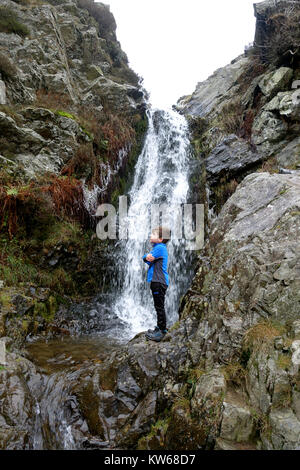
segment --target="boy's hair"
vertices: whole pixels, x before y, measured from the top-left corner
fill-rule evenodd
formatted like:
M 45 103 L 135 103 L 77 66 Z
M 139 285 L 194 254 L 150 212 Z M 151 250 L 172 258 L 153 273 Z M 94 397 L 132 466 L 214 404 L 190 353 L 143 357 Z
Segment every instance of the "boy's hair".
M 158 238 L 161 239 L 162 237 L 162 243 L 166 244 L 167 243 L 170 241 L 171 235 L 171 230 L 167 227 L 160 226 L 155 228 L 152 231 L 152 233 L 154 233 L 158 234 Z

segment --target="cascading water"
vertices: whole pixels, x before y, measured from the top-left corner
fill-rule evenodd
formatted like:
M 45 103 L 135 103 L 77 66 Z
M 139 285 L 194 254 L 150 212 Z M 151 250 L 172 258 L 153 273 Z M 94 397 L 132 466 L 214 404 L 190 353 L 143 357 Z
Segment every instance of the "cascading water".
M 162 225 L 169 225 L 172 231 L 176 219 L 174 208 L 180 208 L 189 201 L 189 172 L 191 156 L 187 122 L 184 117 L 173 111 L 148 110 L 149 126 L 143 150 L 136 165 L 133 185 L 129 193 L 130 203 L 126 220 L 130 237 L 126 240 L 120 240 L 115 243 L 112 261 L 116 268 L 115 284 L 109 294 L 98 294 L 88 302 L 75 303 L 70 313 L 74 327 L 75 338 L 71 338 L 67 341 L 53 340 L 50 346 L 44 342 L 32 344 L 28 349 L 29 355 L 39 366 L 43 375 L 41 385 L 31 392 L 36 398 L 35 419 L 33 425 L 33 434 L 32 445 L 34 449 L 74 449 L 82 447 L 83 438 L 89 429 L 83 418 L 76 414 L 78 409 L 77 396 L 73 389 L 79 378 L 92 361 L 102 362 L 116 349 L 139 333 L 156 324 L 156 316 L 150 291 L 146 278 L 148 266 L 142 260 L 143 255 L 151 250 L 149 239 L 150 228 L 149 218 L 151 206 L 164 204 L 167 209 Z M 180 297 L 185 293 L 191 281 L 192 275 L 194 252 L 187 249 L 188 245 L 182 232 L 182 238 L 173 238 L 168 242 L 169 262 L 168 268 L 170 283 L 166 296 L 166 308 L 167 322 L 170 327 L 177 320 Z M 98 187 L 89 190 L 85 187 L 85 199 L 86 207 L 94 211 L 97 200 Z M 85 338 L 76 336 L 82 332 L 82 324 L 91 325 L 91 331 Z M 105 431 L 105 439 L 110 439 L 109 431 Z M 77 322 L 80 327 L 78 333 L 76 329 Z
M 151 250 L 151 245 L 145 239 L 150 234 L 145 229 L 149 224 L 149 218 L 151 205 L 165 204 L 167 208 L 166 217 L 163 222 L 173 228 L 175 219 L 174 208 L 186 203 L 189 190 L 189 174 L 190 144 L 188 134 L 188 125 L 186 119 L 174 111 L 148 110 L 149 128 L 143 150 L 136 165 L 133 185 L 129 193 L 130 205 L 128 210 L 127 223 L 129 236 L 127 240 L 118 242 L 116 257 L 119 273 L 116 288 L 116 300 L 113 306 L 114 313 L 124 322 L 126 326 L 123 336 L 131 337 L 140 332 L 156 325 L 156 317 L 151 296 L 147 287 L 146 278 L 147 266 L 142 260 L 143 255 Z M 191 278 L 189 258 L 193 255 L 186 248 L 186 240 L 172 237 L 168 244 L 169 259 L 168 268 L 170 283 L 166 296 L 166 309 L 167 321 L 170 326 L 178 319 L 178 305 L 180 297 L 186 289 Z

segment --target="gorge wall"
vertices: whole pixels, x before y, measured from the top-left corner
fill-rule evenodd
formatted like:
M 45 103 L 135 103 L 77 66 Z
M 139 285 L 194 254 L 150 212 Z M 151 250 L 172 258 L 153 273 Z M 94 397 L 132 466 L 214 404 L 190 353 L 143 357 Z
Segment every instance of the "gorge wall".
M 57 423 L 63 419 L 72 437 L 70 448 L 104 448 L 189 450 L 206 449 L 300 449 L 300 250 L 300 101 L 296 86 L 300 78 L 299 28 L 300 2 L 267 0 L 255 6 L 257 25 L 254 45 L 229 65 L 218 70 L 204 82 L 199 83 L 191 96 L 181 98 L 175 107 L 189 120 L 196 169 L 192 181 L 194 198 L 206 207 L 206 229 L 205 246 L 200 252 L 193 282 L 180 303 L 180 320 L 174 324 L 161 343 L 148 343 L 143 334 L 138 335 L 121 350 L 114 351 L 108 359 L 72 368 L 49 379 L 18 350 L 14 349 L 12 338 L 1 338 L 7 346 L 7 367 L 0 371 L 1 423 L 0 448 L 34 448 L 36 425 L 42 420 L 46 448 L 62 448 L 63 437 Z M 38 8 L 68 12 L 72 4 L 63 4 Z M 14 96 L 5 82 L 8 98 Z M 11 400 L 16 389 L 19 400 Z M 36 408 L 36 398 L 42 407 L 39 412 Z M 63 116 L 74 125 L 77 120 Z M 2 313 L 5 304 L 2 297 Z
M 116 24 L 108 6 L 88 0 L 66 1 L 2 0 L 0 6 L 0 204 L 1 251 L 0 258 L 1 302 L 0 327 L 3 335 L 8 329 L 15 338 L 46 329 L 61 305 L 68 303 L 69 298 L 88 296 L 98 290 L 107 291 L 110 283 L 110 273 L 105 260 L 109 249 L 108 243 L 99 243 L 95 236 L 95 213 L 98 203 L 110 201 L 116 205 L 119 194 L 123 194 L 130 183 L 135 162 L 141 150 L 147 125 L 145 98 L 140 79 L 129 67 L 127 57 L 116 38 Z M 8 324 L 17 325 L 14 333 Z

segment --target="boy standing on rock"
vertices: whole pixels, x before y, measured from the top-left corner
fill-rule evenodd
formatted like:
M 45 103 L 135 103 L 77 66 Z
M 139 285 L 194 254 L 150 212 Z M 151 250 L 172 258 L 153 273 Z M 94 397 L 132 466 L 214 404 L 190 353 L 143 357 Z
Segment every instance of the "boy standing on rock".
M 161 341 L 167 332 L 166 325 L 166 317 L 164 305 L 166 291 L 169 284 L 169 278 L 167 270 L 168 258 L 167 244 L 170 239 L 170 231 L 168 228 L 160 226 L 152 230 L 150 237 L 150 242 L 153 247 L 152 251 L 148 254 L 143 255 L 143 261 L 149 265 L 147 276 L 147 282 L 149 282 L 153 297 L 157 318 L 157 325 L 154 330 L 148 330 L 146 337 L 151 340 L 158 342 Z

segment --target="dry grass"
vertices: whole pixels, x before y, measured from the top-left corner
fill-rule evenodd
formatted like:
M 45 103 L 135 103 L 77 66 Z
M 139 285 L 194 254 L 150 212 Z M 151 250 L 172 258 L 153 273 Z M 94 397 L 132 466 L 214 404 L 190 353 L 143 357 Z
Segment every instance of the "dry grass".
M 284 331 L 284 327 L 281 325 L 276 325 L 270 321 L 266 320 L 256 324 L 247 331 L 244 336 L 243 341 L 243 349 L 245 350 L 247 349 L 252 351 L 262 349 L 268 348 L 273 342 L 275 337 L 282 335 Z
M 7 179 L 0 174 L 0 229 L 8 233 L 11 240 L 14 237 L 19 229 L 25 227 L 27 231 L 32 229 L 36 223 L 43 225 L 48 224 L 51 216 L 76 220 L 85 225 L 89 219 L 87 211 L 84 205 L 84 199 L 82 186 L 80 181 L 70 176 L 57 176 L 53 174 L 47 175 L 39 182 L 36 181 L 26 185 L 24 183 Z
M 238 79 L 238 83 L 240 87 L 239 90 L 240 93 L 245 93 L 255 78 L 261 75 L 266 72 L 267 68 L 267 64 L 263 63 L 259 57 L 258 55 L 255 55 L 250 57 L 250 59 L 249 64 L 245 67 L 244 71 L 240 76 Z
M 275 157 L 271 157 L 271 158 L 267 160 L 264 162 L 263 163 L 261 167 L 258 171 L 259 172 L 268 172 L 272 174 L 274 173 L 278 173 L 279 169 L 278 170 L 278 165 L 277 161 Z
M 37 90 L 35 105 L 38 107 L 44 107 L 48 109 L 54 109 L 52 110 L 63 109 L 70 109 L 72 104 L 70 96 L 66 94 L 57 93 L 43 89 Z
M 227 104 L 224 105 L 220 111 L 220 124 L 224 131 L 228 134 L 234 134 L 239 135 L 241 131 L 243 124 L 243 118 L 244 108 L 241 103 L 239 98 L 231 101 Z
M 243 122 L 241 136 L 250 142 L 252 133 L 252 128 L 255 116 L 255 113 L 253 109 L 249 109 L 245 114 L 245 116 Z
M 234 363 L 231 363 L 223 367 L 222 370 L 224 374 L 226 381 L 231 382 L 240 386 L 244 383 L 246 375 L 246 371 L 242 364 L 238 362 Z

